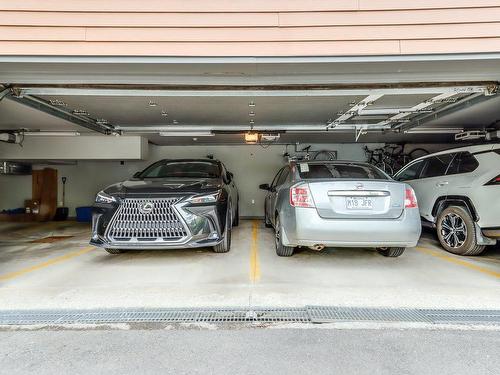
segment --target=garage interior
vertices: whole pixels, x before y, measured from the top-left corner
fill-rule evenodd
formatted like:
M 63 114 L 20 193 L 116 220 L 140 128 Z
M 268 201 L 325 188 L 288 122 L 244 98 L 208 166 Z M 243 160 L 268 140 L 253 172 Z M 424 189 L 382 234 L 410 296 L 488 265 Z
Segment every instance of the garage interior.
M 339 160 L 367 160 L 365 148 L 374 149 L 389 144 L 404 144 L 405 153 L 420 147 L 431 152 L 473 144 L 498 141 L 500 126 L 499 66 L 497 54 L 479 55 L 436 55 L 428 59 L 407 57 L 311 58 L 140 58 L 100 59 L 80 57 L 0 58 L 1 99 L 0 104 L 0 161 L 27 163 L 34 171 L 23 175 L 0 173 L 0 248 L 0 295 L 4 309 L 133 307 L 276 306 L 322 305 L 433 308 L 500 308 L 498 296 L 500 257 L 498 246 L 479 257 L 458 257 L 443 251 L 432 230 L 425 231 L 418 246 L 397 259 L 385 259 L 368 249 L 327 249 L 319 253 L 303 248 L 291 260 L 275 256 L 273 231 L 262 224 L 264 192 L 258 189 L 259 184 L 269 183 L 286 160 L 286 155 L 305 155 L 304 148 L 335 152 Z M 77 208 L 91 206 L 98 191 L 111 184 L 127 179 L 157 160 L 168 158 L 197 158 L 211 155 L 221 160 L 234 175 L 240 194 L 241 225 L 234 229 L 232 250 L 227 254 L 213 254 L 210 249 L 131 252 L 113 256 L 89 245 L 90 223 L 76 221 Z M 69 219 L 53 222 L 57 207 L 69 207 Z M 248 133 L 260 135 L 258 142 L 248 142 Z

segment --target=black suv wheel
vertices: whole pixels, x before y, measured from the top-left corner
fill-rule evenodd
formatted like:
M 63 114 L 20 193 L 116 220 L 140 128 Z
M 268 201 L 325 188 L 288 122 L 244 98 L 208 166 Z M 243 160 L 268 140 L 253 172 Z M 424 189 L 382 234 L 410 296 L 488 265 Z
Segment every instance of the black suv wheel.
M 124 250 L 119 249 L 105 248 L 106 251 L 110 254 L 117 255 L 115 254 L 120 254 L 124 252 Z
M 224 236 L 223 241 L 217 245 L 213 247 L 214 252 L 217 253 L 225 253 L 230 251 L 231 243 L 232 223 L 231 212 L 231 208 L 230 206 L 226 215 L 226 222 Z
M 449 206 L 440 213 L 437 220 L 437 234 L 440 242 L 444 249 L 452 253 L 460 255 L 477 255 L 484 251 L 485 246 L 476 244 L 476 228 L 473 220 L 470 214 L 465 208 L 458 206 Z

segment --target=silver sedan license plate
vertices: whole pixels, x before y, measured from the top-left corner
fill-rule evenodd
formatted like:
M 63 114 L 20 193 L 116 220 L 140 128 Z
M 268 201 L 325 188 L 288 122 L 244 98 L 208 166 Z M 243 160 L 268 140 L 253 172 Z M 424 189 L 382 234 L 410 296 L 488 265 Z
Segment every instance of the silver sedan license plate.
M 356 209 L 372 210 L 373 208 L 372 203 L 372 199 L 364 197 L 346 197 L 346 208 L 349 209 L 358 210 Z

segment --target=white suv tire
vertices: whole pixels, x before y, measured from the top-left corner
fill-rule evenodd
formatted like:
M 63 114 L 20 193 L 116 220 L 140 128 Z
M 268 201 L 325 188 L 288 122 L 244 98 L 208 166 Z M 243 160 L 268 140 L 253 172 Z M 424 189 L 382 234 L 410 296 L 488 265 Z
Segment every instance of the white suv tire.
M 437 233 L 440 243 L 446 251 L 459 255 L 471 256 L 480 254 L 484 251 L 485 246 L 477 244 L 476 237 L 476 226 L 470 214 L 465 208 L 458 206 L 449 206 L 440 213 L 437 219 Z

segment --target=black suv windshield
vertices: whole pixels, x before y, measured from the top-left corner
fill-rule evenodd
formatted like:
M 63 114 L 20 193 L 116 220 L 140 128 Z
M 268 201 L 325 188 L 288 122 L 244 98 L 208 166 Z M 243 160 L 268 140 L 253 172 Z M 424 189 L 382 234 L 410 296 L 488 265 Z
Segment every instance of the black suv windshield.
M 387 179 L 389 177 L 377 169 L 369 165 L 359 164 L 337 163 L 314 164 L 298 163 L 299 174 L 302 179 L 340 178 L 353 179 Z
M 220 177 L 220 169 L 218 164 L 212 162 L 196 161 L 162 161 L 152 165 L 144 170 L 139 176 L 141 178 L 163 178 L 176 177 L 183 178 L 181 177 L 196 178 L 216 178 Z

